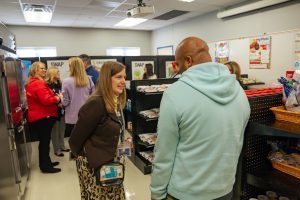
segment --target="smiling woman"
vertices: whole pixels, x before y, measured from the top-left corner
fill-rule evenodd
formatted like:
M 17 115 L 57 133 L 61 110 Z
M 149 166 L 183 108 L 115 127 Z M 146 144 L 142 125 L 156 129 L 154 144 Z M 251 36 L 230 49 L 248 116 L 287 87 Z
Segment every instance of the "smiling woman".
M 71 135 L 69 142 L 72 154 L 76 157 L 76 165 L 79 178 L 81 194 L 81 198 L 86 199 L 125 200 L 125 195 L 124 188 L 122 183 L 114 186 L 106 186 L 98 185 L 95 177 L 94 172 L 105 164 L 120 161 L 120 157 L 116 155 L 118 143 L 124 137 L 124 120 L 120 119 L 121 113 L 125 106 L 126 97 L 125 86 L 125 80 L 126 76 L 125 71 L 125 66 L 119 62 L 109 61 L 102 66 L 100 74 L 101 74 L 95 91 L 85 104 L 80 108 L 78 120 Z

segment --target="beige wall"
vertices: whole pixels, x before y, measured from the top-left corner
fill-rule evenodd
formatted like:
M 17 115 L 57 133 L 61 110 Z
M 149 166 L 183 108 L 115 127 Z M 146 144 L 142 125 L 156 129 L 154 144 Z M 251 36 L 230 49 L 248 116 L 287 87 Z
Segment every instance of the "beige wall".
M 16 35 L 17 47 L 30 47 L 55 46 L 57 49 L 57 56 L 72 56 L 84 53 L 88 54 L 92 56 L 106 55 L 106 48 L 113 47 L 141 47 L 141 55 L 151 55 L 151 31 L 135 31 L 125 30 L 103 29 L 72 28 L 46 27 L 15 26 L 8 26 L 9 30 Z
M 300 2 L 283 6 L 277 6 L 274 8 L 229 19 L 218 19 L 215 12 L 179 23 L 153 31 L 152 36 L 152 53 L 156 55 L 157 47 L 173 45 L 175 50 L 179 42 L 186 37 L 191 36 L 198 36 L 209 42 L 210 52 L 213 58 L 214 57 L 215 41 L 229 40 L 230 58 L 228 59 L 237 61 L 241 65 L 242 73 L 247 73 L 252 78 L 256 78 L 267 83 L 276 82 L 280 75 L 285 75 L 285 71 L 293 69 L 294 61 L 295 57 L 294 53 L 295 39 L 295 33 L 298 31 L 292 31 L 288 32 L 288 30 L 298 30 L 300 33 Z M 262 35 L 265 33 L 271 33 L 271 41 L 272 45 L 271 50 L 271 69 L 249 69 L 249 60 L 248 37 Z

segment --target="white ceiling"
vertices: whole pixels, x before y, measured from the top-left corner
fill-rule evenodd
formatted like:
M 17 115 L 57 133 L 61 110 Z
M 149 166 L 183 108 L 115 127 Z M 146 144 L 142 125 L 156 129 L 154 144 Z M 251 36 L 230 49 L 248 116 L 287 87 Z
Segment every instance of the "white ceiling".
M 72 27 L 108 28 L 119 28 L 113 26 L 118 22 L 125 18 L 126 18 L 126 11 L 136 6 L 137 2 L 136 0 L 19 0 L 0 0 L 0 21 L 2 21 L 8 25 L 18 25 L 41 26 Z M 148 5 L 154 5 L 155 9 L 155 14 L 144 17 L 150 20 L 129 29 L 142 30 L 152 30 L 191 18 L 196 16 L 201 15 L 243 2 L 247 0 L 195 0 L 194 2 L 190 3 L 181 2 L 177 0 L 143 0 Z M 50 25 L 48 24 L 26 23 L 21 9 L 20 2 L 34 4 L 55 5 L 55 8 L 52 20 Z M 157 20 L 152 18 L 161 15 L 172 10 L 176 10 L 191 11 L 188 13 L 169 20 Z

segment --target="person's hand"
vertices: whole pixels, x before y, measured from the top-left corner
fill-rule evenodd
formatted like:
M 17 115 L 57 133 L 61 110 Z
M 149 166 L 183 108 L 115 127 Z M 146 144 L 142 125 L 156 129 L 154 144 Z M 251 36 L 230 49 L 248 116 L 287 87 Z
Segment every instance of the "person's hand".
M 63 94 L 61 92 L 56 95 L 62 100 L 63 98 Z

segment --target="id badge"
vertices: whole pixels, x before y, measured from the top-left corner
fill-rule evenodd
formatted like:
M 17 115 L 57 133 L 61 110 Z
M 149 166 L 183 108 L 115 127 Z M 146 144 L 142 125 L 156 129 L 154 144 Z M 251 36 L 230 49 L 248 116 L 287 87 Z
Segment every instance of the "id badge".
M 131 147 L 132 147 L 131 143 L 125 142 L 126 143 L 122 143 L 118 145 L 118 152 L 117 150 L 118 156 L 125 156 L 130 157 L 131 155 Z

